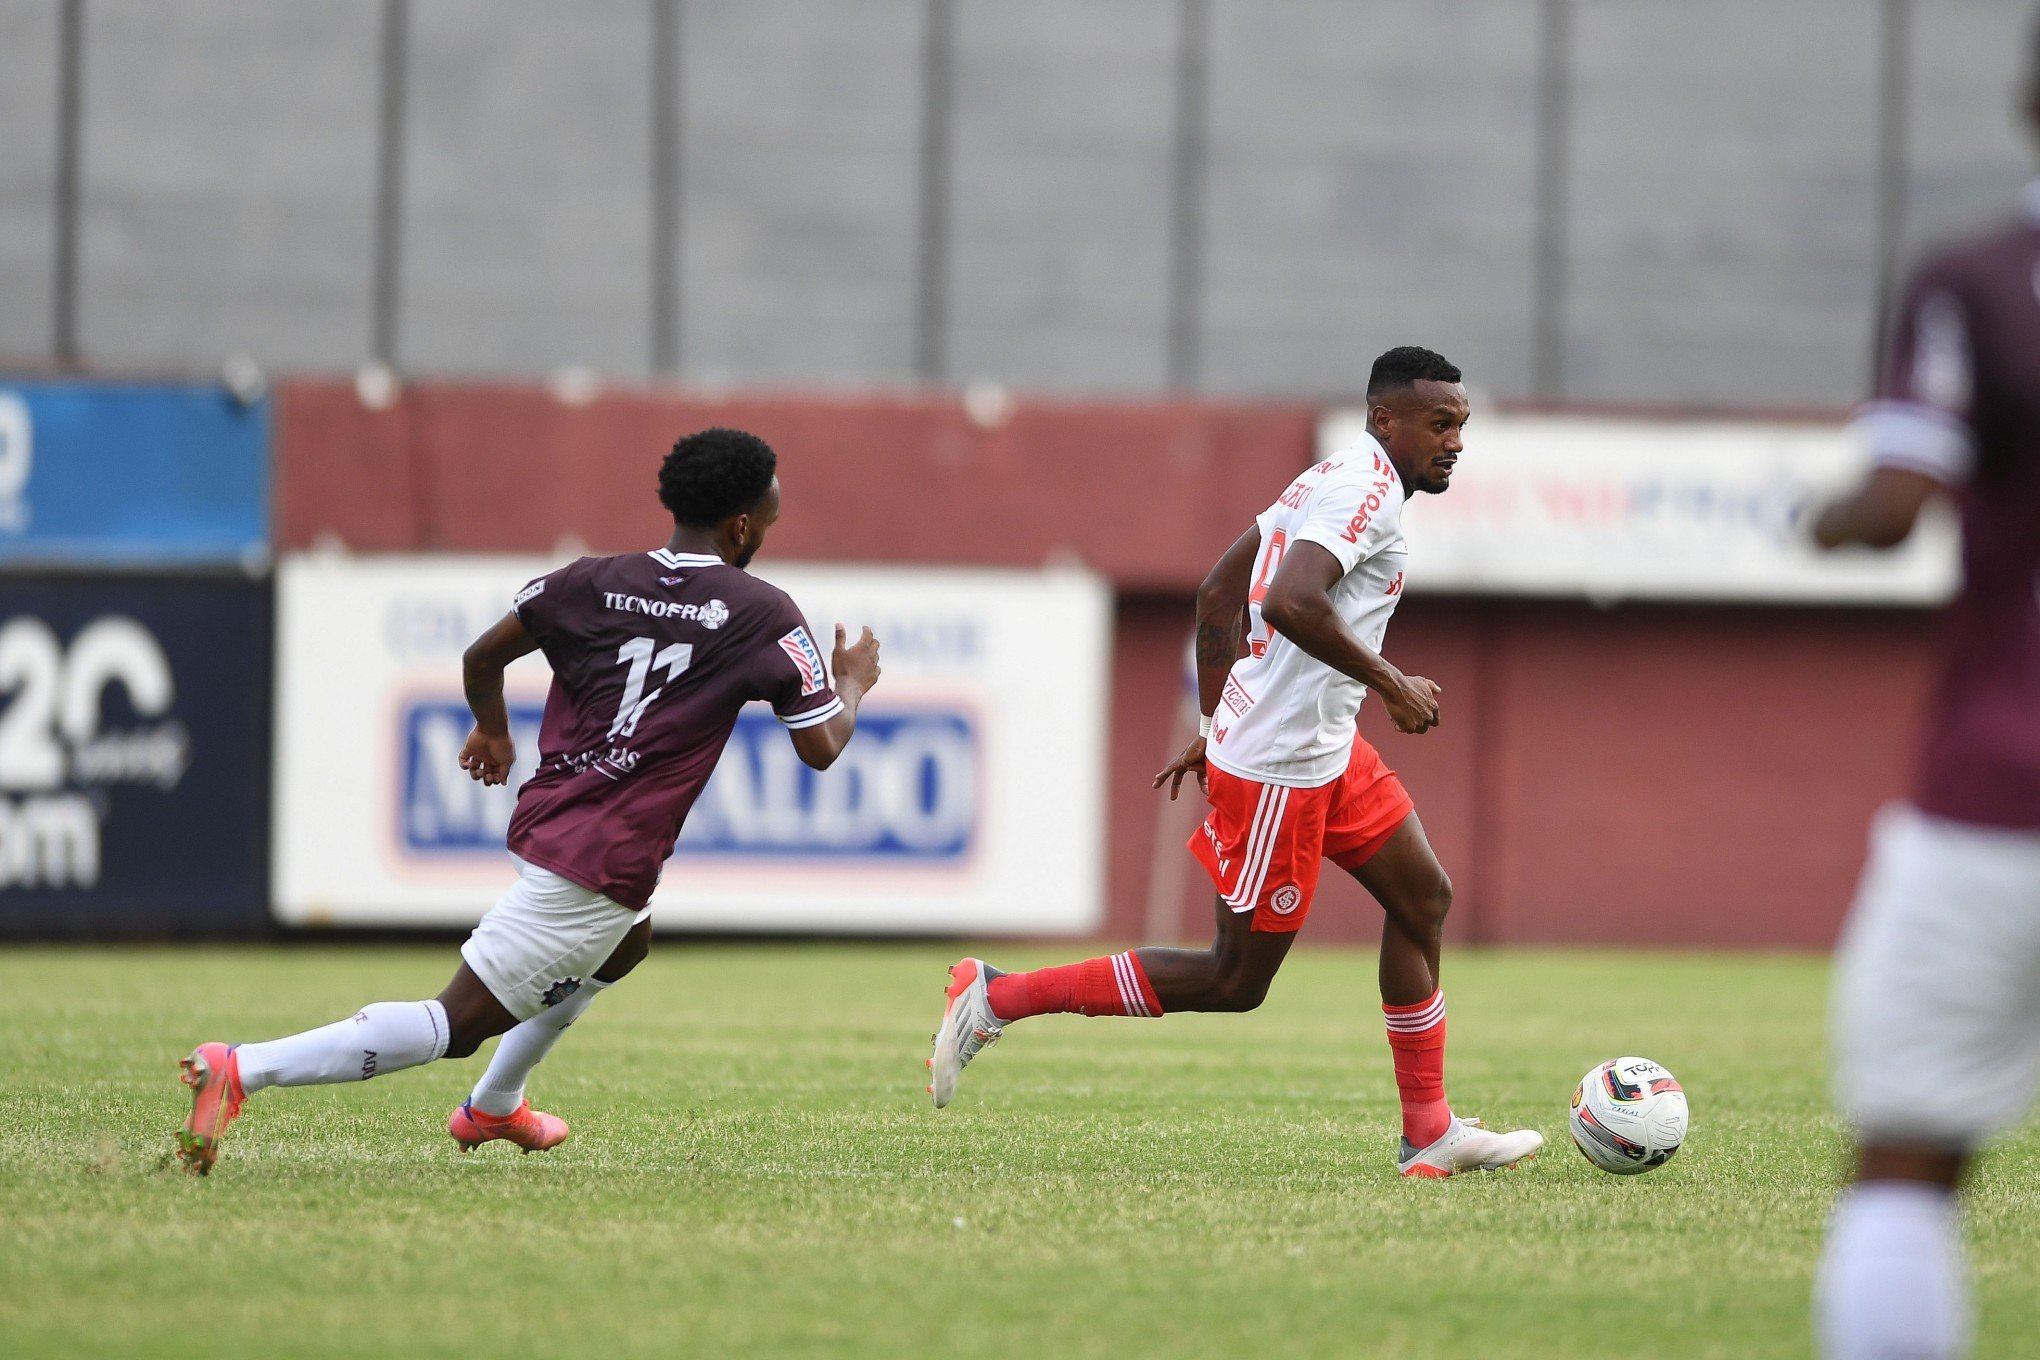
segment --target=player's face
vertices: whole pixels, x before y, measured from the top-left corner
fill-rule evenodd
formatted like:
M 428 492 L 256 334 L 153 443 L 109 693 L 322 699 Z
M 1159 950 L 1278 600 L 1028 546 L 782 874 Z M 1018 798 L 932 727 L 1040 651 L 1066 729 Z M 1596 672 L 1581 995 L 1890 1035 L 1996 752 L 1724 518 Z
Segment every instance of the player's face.
M 1395 394 L 1372 408 L 1372 426 L 1410 490 L 1435 494 L 1446 490 L 1463 445 L 1461 432 L 1471 413 L 1464 384 L 1419 380 L 1407 391 Z
M 731 563 L 740 568 L 747 567 L 763 543 L 767 531 L 779 517 L 781 505 L 780 484 L 775 476 L 765 495 L 753 509 L 737 517 L 735 523 L 737 554 Z

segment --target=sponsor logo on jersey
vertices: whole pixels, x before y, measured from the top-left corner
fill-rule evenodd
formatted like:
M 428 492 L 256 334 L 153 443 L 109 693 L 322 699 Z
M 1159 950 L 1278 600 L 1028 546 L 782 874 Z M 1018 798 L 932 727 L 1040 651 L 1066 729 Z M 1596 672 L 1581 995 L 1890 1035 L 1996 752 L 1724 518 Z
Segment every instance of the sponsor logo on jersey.
M 513 608 L 520 608 L 525 604 L 543 593 L 546 583 L 543 577 L 530 583 L 516 594 L 513 600 Z
M 1229 675 L 1222 692 L 1222 699 L 1226 706 L 1237 716 L 1243 716 L 1254 703 L 1253 697 L 1240 685 L 1236 679 Z
M 1384 593 L 1391 596 L 1400 595 L 1404 582 L 1404 573 L 1399 571 Z
M 791 659 L 801 675 L 803 697 L 821 692 L 827 686 L 827 677 L 819 653 L 804 626 L 798 626 L 780 639 L 777 644 Z
M 1293 913 L 1301 904 L 1300 888 L 1292 884 L 1276 889 L 1269 899 L 1270 908 L 1276 914 L 1285 916 Z
M 621 592 L 604 592 L 603 598 L 606 608 L 655 617 L 694 621 L 711 630 L 719 629 L 731 616 L 728 606 L 718 598 L 702 604 L 657 601 Z
M 1375 482 L 1349 522 L 1341 532 L 1341 537 L 1351 543 L 1356 543 L 1370 525 L 1374 516 L 1386 502 L 1386 496 L 1392 481 L 1388 477 Z M 1377 456 L 1377 465 L 1381 461 Z

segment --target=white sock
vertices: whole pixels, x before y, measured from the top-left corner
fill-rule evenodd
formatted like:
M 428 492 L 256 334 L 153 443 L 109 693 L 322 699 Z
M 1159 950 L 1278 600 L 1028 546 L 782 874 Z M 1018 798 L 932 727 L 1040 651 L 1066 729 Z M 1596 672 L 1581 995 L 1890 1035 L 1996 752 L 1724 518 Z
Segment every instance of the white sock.
M 1886 1180 L 1862 1182 L 1845 1191 L 1834 1209 L 1815 1286 L 1816 1322 L 1822 1353 L 1829 1360 L 1949 1360 L 1967 1350 L 1971 1318 L 1959 1215 L 1953 1192 L 1924 1183 Z
M 371 1003 L 351 1018 L 270 1042 L 240 1044 L 236 1050 L 241 1081 L 248 1094 L 272 1085 L 291 1086 L 363 1080 L 436 1060 L 446 1053 L 450 1036 L 446 1012 L 438 1000 Z
M 526 1083 L 532 1070 L 547 1055 L 563 1033 L 610 983 L 588 977 L 576 991 L 552 1007 L 518 1024 L 503 1035 L 488 1067 L 472 1093 L 469 1103 L 474 1109 L 487 1114 L 505 1116 L 514 1113 L 524 1100 Z

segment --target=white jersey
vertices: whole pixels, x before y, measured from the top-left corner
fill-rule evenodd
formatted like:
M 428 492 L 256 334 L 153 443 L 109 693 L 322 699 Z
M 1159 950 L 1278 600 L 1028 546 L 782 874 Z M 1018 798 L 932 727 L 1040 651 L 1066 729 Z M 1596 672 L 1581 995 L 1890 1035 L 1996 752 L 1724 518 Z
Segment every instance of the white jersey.
M 1286 552 L 1299 541 L 1316 543 L 1336 556 L 1345 573 L 1329 594 L 1345 625 L 1371 650 L 1381 651 L 1389 619 L 1401 597 L 1407 548 L 1402 529 L 1405 490 L 1387 454 L 1373 438 L 1363 436 L 1362 442 L 1305 471 L 1256 521 L 1261 541 L 1250 594 L 1248 653 L 1234 664 L 1215 712 L 1206 756 L 1211 764 L 1241 778 L 1296 787 L 1315 787 L 1339 778 L 1348 763 L 1366 687 L 1312 657 L 1263 622 L 1260 606 Z

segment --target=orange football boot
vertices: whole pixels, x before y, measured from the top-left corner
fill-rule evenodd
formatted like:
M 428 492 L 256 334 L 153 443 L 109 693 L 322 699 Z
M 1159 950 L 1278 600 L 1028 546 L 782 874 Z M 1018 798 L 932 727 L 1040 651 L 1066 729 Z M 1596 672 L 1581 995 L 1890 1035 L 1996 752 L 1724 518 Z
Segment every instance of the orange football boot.
M 239 1075 L 238 1059 L 233 1049 L 224 1043 L 210 1042 L 201 1044 L 180 1063 L 182 1080 L 193 1092 L 193 1110 L 177 1134 L 179 1159 L 189 1173 L 207 1176 L 217 1158 L 220 1139 L 228 1125 L 237 1117 L 246 1098 Z
M 512 1142 L 526 1153 L 549 1150 L 563 1142 L 569 1134 L 569 1127 L 563 1119 L 551 1114 L 532 1110 L 527 1099 L 511 1115 L 499 1116 L 473 1109 L 471 1102 L 465 1102 L 453 1112 L 449 1120 L 449 1132 L 465 1153 L 485 1142 L 500 1139 Z

